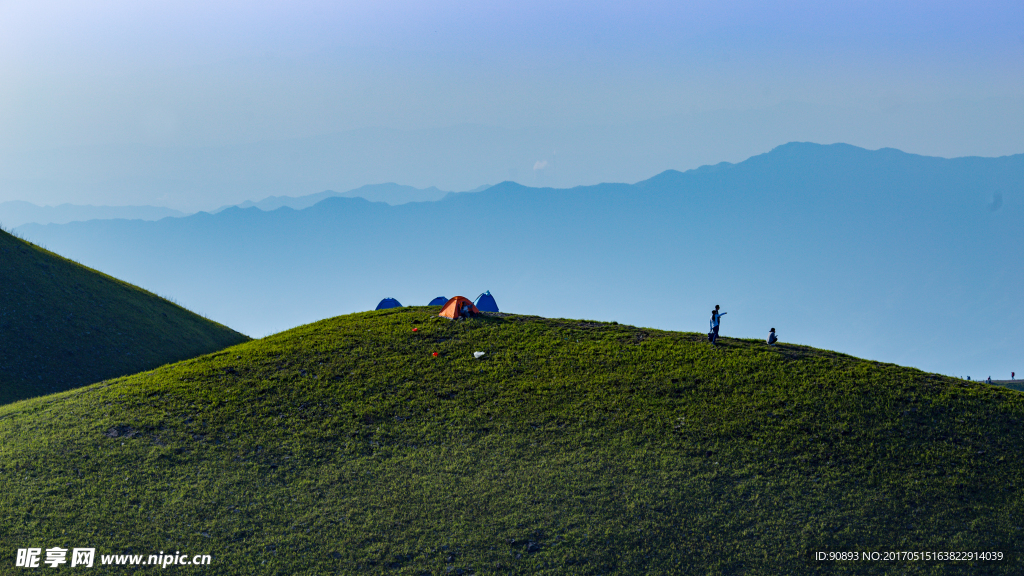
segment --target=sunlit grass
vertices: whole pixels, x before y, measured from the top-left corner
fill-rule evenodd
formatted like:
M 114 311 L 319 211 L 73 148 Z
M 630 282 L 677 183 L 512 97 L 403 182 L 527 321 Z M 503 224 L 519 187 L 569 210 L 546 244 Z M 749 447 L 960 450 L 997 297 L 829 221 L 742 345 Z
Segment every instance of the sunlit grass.
M 958 565 L 927 563 L 820 565 L 808 560 L 813 550 L 1018 550 L 1024 506 L 1020 497 L 1023 406 L 1021 393 L 804 347 L 723 338 L 715 349 L 701 336 L 582 321 L 499 315 L 451 323 L 425 307 L 371 312 L 330 319 L 202 357 L 86 388 L 0 407 L 0 533 L 7 548 L 94 546 L 103 551 L 212 553 L 216 574 L 505 574 L 786 574 L 814 572 L 913 573 L 953 572 L 1016 573 L 1018 564 Z

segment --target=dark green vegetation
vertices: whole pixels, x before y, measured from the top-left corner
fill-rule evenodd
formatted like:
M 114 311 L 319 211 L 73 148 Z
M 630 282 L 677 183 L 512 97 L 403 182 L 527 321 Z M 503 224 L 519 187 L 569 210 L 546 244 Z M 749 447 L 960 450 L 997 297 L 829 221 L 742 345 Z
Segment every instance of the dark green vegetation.
M 34 396 L 65 390 L 107 378 L 129 374 L 221 349 L 248 340 L 245 336 L 136 287 L 70 261 L 0 230 L 0 404 Z
M 1020 380 L 1016 380 L 1012 381 L 1007 380 L 1005 381 L 993 381 L 994 384 L 1013 390 L 1020 391 L 1024 391 L 1024 381 Z
M 1019 561 L 992 564 L 885 562 L 817 565 L 806 558 L 814 550 L 903 551 L 1001 551 L 1016 559 L 1021 550 L 1024 394 L 804 347 L 724 338 L 716 349 L 697 334 L 663 332 L 605 323 L 503 315 L 456 322 L 436 318 L 437 307 L 368 312 L 327 320 L 149 372 L 0 408 L 0 566 L 12 566 L 14 548 L 94 546 L 101 552 L 214 554 L 212 574 L 607 574 L 1020 573 Z

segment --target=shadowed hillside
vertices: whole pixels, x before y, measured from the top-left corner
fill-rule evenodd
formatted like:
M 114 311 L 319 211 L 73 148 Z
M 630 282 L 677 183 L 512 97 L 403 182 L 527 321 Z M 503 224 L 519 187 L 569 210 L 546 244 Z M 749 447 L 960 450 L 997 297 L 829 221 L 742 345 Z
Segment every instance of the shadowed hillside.
M 0 403 L 60 391 L 109 378 L 151 369 L 163 364 L 207 353 L 248 340 L 245 336 L 145 291 L 65 259 L 4 232 L 0 232 L 0 392 Z
M 178 364 L 69 392 L 0 407 L 0 530 L 4 537 L 3 566 L 17 547 L 95 546 L 98 554 L 156 554 L 162 550 L 214 555 L 210 574 L 872 574 L 1019 573 L 1021 544 L 1024 394 L 787 343 L 771 349 L 760 342 L 725 338 L 714 348 L 700 334 L 667 332 L 597 322 L 504 315 L 454 322 L 438 318 L 436 308 L 404 308 L 329 319 Z M 906 561 L 827 563 L 808 559 L 814 551 L 997 551 L 1010 560 L 995 562 Z

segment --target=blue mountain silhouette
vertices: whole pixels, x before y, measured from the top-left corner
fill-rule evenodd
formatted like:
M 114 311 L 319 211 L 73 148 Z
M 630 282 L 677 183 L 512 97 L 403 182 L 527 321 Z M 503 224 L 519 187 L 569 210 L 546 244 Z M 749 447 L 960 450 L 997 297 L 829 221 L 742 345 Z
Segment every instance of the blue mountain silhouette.
M 529 188 L 507 181 L 475 194 L 450 195 L 439 201 L 390 206 L 354 198 L 331 197 L 303 210 L 226 209 L 222 212 L 154 222 L 100 221 L 18 228 L 19 233 L 64 255 L 158 293 L 172 294 L 187 306 L 252 335 L 260 335 L 340 313 L 371 309 L 385 295 L 416 303 L 439 294 L 475 294 L 489 288 L 505 310 L 551 316 L 596 318 L 671 329 L 705 330 L 707 310 L 718 303 L 728 312 L 721 333 L 762 338 L 773 325 L 783 339 L 952 374 L 1009 372 L 1024 331 L 1024 307 L 1014 289 L 1024 278 L 1022 208 L 1024 156 L 948 159 L 919 156 L 890 149 L 871 151 L 844 144 L 791 143 L 736 164 L 725 163 L 683 172 L 669 170 L 637 184 L 604 184 L 567 189 Z M 1003 206 L 989 209 L 997 193 Z

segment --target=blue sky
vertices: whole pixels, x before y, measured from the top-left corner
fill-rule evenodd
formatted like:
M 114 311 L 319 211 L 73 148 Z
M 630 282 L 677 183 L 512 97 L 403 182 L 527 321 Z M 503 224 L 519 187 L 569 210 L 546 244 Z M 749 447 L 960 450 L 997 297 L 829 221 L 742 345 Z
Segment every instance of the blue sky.
M 109 173 L 75 172 L 74 165 L 103 163 L 74 156 L 68 149 L 145 146 L 184 150 L 217 149 L 360 130 L 437 131 L 441 147 L 450 128 L 469 124 L 493 130 L 534 130 L 544 133 L 525 144 L 535 159 L 506 161 L 493 151 L 495 169 L 445 177 L 415 169 L 405 156 L 367 171 L 344 167 L 285 193 L 307 193 L 384 181 L 465 189 L 519 175 L 518 180 L 568 186 L 606 180 L 637 181 L 665 169 L 740 160 L 791 140 L 846 142 L 870 148 L 890 146 L 917 153 L 943 156 L 1002 155 L 1024 151 L 1024 10 L 1020 2 L 782 2 L 517 2 L 171 2 L 4 0 L 0 8 L 0 149 L 9 157 L 0 176 L 0 201 L 161 204 L 189 210 L 248 199 L 246 186 L 232 187 L 214 177 L 225 168 L 209 167 L 214 184 L 145 186 L 145 174 L 117 190 Z M 545 181 L 532 177 L 533 166 L 571 152 L 598 159 L 604 173 L 565 169 Z M 672 153 L 645 166 L 628 158 L 638 138 L 657 151 L 674 147 Z M 646 126 L 674 123 L 700 128 L 649 137 Z M 795 105 L 817 111 L 779 116 L 778 107 Z M 604 130 L 599 149 L 585 141 L 595 126 Z M 157 171 L 182 172 L 188 168 L 164 159 Z M 108 152 L 110 174 L 128 161 Z
M 530 186 L 567 187 L 605 182 L 638 182 L 668 169 L 684 170 L 723 161 L 739 162 L 788 142 L 847 143 L 873 150 L 886 147 L 931 156 L 997 156 L 1024 153 L 1024 3 L 1015 2 L 528 2 L 261 2 L 0 0 L 0 201 L 25 200 L 39 204 L 159 205 L 190 212 L 277 195 L 297 196 L 385 182 L 463 191 L 509 179 Z M 999 217 L 1017 213 L 1020 192 L 1007 190 Z M 998 282 L 989 294 L 983 302 L 1012 298 Z M 864 281 L 882 290 L 892 279 L 881 273 Z M 835 325 L 853 322 L 837 301 Z M 978 357 L 976 367 L 1012 361 Z M 1010 257 L 997 271 L 1021 269 Z M 605 318 L 599 306 L 580 315 Z M 710 258 L 722 256 L 716 244 L 707 245 Z M 862 231 L 867 238 L 887 234 L 881 229 Z

